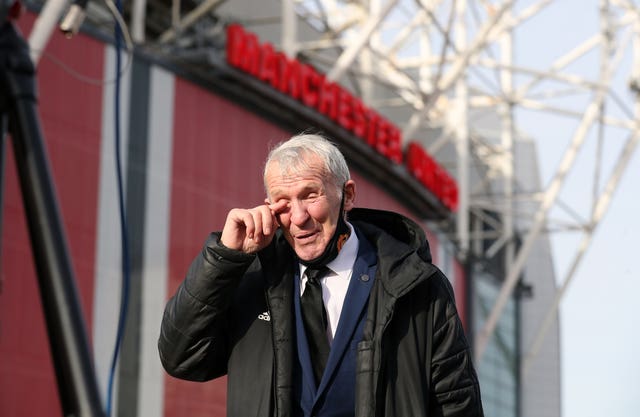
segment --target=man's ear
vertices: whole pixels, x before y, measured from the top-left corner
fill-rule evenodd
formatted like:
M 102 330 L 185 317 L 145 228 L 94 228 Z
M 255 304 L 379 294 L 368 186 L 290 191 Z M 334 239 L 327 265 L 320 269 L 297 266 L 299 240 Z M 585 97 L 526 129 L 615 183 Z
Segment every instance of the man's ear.
M 344 211 L 350 211 L 355 205 L 356 189 L 356 185 L 354 180 L 348 180 L 344 185 L 343 189 L 344 197 Z

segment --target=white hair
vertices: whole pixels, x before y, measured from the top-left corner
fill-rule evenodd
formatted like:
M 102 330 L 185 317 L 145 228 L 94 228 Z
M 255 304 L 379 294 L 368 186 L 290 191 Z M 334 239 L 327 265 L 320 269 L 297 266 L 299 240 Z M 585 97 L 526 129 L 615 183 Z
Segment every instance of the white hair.
M 304 156 L 311 154 L 318 156 L 323 163 L 326 173 L 330 176 L 340 194 L 344 185 L 350 178 L 350 173 L 345 159 L 343 155 L 335 145 L 324 137 L 317 134 L 300 134 L 276 145 L 270 152 L 265 163 L 264 175 L 263 178 L 266 177 L 267 168 L 271 162 L 277 162 L 280 168 L 283 173 L 296 173 L 308 168 L 308 166 Z

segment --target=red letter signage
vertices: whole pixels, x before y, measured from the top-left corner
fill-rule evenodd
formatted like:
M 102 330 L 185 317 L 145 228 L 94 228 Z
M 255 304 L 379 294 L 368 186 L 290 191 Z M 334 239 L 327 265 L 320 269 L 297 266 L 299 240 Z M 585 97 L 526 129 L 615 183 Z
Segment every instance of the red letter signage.
M 261 44 L 255 34 L 245 31 L 239 24 L 230 24 L 227 29 L 227 60 L 230 65 L 259 79 L 281 92 L 315 110 L 361 139 L 377 152 L 393 163 L 403 164 L 402 143 L 402 136 L 399 128 L 375 111 L 365 105 L 339 84 L 329 81 L 309 65 L 290 59 L 267 43 Z M 418 143 L 413 142 L 408 145 L 404 162 L 408 171 L 426 188 L 430 191 L 448 208 L 453 211 L 457 210 L 458 200 L 457 185 L 444 168 L 437 163 Z

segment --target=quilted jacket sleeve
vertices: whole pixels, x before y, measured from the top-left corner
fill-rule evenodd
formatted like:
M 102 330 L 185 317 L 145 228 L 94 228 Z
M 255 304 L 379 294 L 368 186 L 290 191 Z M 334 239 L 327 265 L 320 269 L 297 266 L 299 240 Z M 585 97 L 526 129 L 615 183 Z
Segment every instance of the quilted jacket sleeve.
M 470 348 L 455 306 L 453 292 L 448 280 L 440 272 L 438 279 L 434 279 L 436 298 L 434 304 L 432 357 L 431 366 L 432 408 L 432 416 L 455 417 L 483 417 L 483 412 L 478 379 L 472 363 Z
M 196 381 L 209 380 L 225 374 L 229 352 L 228 333 L 228 313 L 233 294 L 241 278 L 257 257 L 226 248 L 219 242 L 219 234 L 211 234 L 202 251 L 193 261 L 184 280 L 167 304 L 165 308 L 158 345 L 161 362 L 167 372 L 174 377 Z

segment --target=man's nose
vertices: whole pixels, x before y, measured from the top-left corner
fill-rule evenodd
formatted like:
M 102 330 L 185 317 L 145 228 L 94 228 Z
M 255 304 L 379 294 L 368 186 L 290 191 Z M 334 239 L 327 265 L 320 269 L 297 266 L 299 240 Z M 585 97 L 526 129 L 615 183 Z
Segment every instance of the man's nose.
M 293 200 L 291 203 L 291 211 L 290 216 L 291 222 L 297 226 L 301 226 L 305 224 L 309 217 L 306 205 L 302 202 Z

